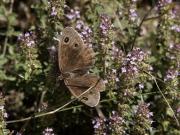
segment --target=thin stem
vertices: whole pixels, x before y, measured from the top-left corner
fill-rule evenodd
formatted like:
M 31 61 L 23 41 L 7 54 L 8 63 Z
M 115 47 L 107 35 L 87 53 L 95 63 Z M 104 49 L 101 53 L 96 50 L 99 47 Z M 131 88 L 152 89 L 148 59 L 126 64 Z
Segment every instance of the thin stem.
M 165 96 L 159 87 L 155 78 L 153 76 L 153 79 L 157 87 L 164 99 L 171 111 L 172 111 L 173 115 L 174 118 L 178 126 L 180 126 L 180 124 L 176 116 L 174 111 L 171 106 L 167 100 Z
M 37 118 L 52 114 L 53 114 L 59 111 L 70 104 L 78 99 L 88 92 L 93 88 L 99 83 L 100 79 L 99 79 L 94 86 L 92 86 L 84 92 L 77 97 L 77 98 L 72 99 L 68 102 L 62 106 L 52 111 L 40 114 L 35 114 L 35 116 L 33 116 L 21 119 L 18 120 L 6 121 L 7 124 L 21 122 L 29 120 L 33 118 Z
M 8 33 L 10 28 L 10 24 L 8 19 L 8 15 L 12 13 L 13 8 L 14 0 L 11 0 L 11 3 L 10 8 L 8 14 L 6 14 L 7 22 L 8 26 L 7 24 L 7 29 L 6 36 L 4 41 L 4 45 L 2 55 L 4 57 L 7 49 L 8 37 L 9 36 Z
M 159 91 L 167 104 L 173 114 L 173 116 L 178 126 L 180 126 L 180 124 L 176 116 L 174 111 L 169 103 L 166 98 L 159 86 L 157 82 L 155 77 L 149 73 L 148 72 L 144 72 L 147 74 L 151 76 L 155 83 Z M 160 80 L 162 81 L 161 78 Z
M 151 8 L 144 16 L 137 30 L 133 40 L 132 45 L 130 50 L 132 51 L 136 41 L 137 37 L 137 36 L 139 33 L 141 27 L 147 17 L 154 7 L 151 7 Z

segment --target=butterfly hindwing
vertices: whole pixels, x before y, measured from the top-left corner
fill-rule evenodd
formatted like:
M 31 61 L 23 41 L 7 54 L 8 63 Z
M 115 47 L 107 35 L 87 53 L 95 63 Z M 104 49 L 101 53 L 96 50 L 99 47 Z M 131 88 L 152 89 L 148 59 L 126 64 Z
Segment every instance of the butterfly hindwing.
M 73 96 L 77 98 L 80 95 L 87 90 L 92 86 L 95 86 L 91 89 L 85 94 L 80 98 L 81 101 L 87 105 L 92 107 L 96 106 L 99 102 L 100 98 L 100 91 L 104 90 L 105 87 L 103 82 L 102 81 L 98 76 L 90 74 L 85 74 L 85 75 L 72 78 L 66 78 L 65 81 L 66 86 L 67 86 L 73 95 Z

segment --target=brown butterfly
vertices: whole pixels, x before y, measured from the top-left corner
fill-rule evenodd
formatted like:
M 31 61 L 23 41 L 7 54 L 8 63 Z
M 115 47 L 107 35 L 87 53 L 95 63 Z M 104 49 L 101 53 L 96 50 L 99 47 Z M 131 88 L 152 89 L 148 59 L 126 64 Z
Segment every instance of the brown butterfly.
M 74 97 L 78 98 L 78 97 L 88 89 L 94 85 L 95 86 L 86 93 L 80 97 L 80 100 L 87 105 L 91 107 L 92 107 L 96 106 L 99 102 L 100 98 L 100 91 L 102 91 L 106 88 L 103 82 L 100 78 L 101 77 L 91 74 L 89 74 L 88 71 L 93 65 L 95 61 L 94 57 L 95 55 L 93 49 L 86 46 L 83 41 L 79 34 L 72 28 L 71 27 L 67 27 L 63 30 L 59 45 L 58 54 L 59 67 L 61 72 L 61 76 L 64 80 L 65 84 L 68 88 Z

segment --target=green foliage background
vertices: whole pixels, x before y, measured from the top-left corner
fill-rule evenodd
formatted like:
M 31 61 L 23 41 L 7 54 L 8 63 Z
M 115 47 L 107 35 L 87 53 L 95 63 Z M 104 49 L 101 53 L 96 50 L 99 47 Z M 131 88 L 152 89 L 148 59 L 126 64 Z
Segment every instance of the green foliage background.
M 93 134 L 100 135 L 104 133 L 115 135 L 127 134 L 132 135 L 180 135 L 180 125 L 178 125 L 180 120 L 180 107 L 179 74 L 180 34 L 178 27 L 180 28 L 178 11 L 180 11 L 180 5 L 177 1 L 170 2 L 163 0 L 158 1 L 130 0 L 71 0 L 67 1 L 59 0 L 53 0 L 49 1 L 43 0 L 39 1 L 27 0 L 0 0 L 0 83 L 1 97 L 0 102 L 1 108 L 1 134 L 12 134 L 21 133 L 27 135 L 31 134 L 35 135 L 44 134 L 48 127 L 54 130 L 48 134 L 67 135 L 89 135 Z M 24 118 L 39 113 L 44 113 L 55 109 L 70 101 L 71 95 L 63 82 L 58 79 L 60 72 L 58 68 L 57 53 L 58 41 L 54 38 L 58 38 L 64 27 L 68 26 L 76 28 L 78 20 L 83 21 L 85 25 L 92 29 L 92 33 L 85 40 L 92 45 L 96 54 L 96 65 L 89 71 L 100 76 L 106 81 L 106 90 L 101 93 L 101 99 L 100 108 L 107 120 L 106 122 L 102 120 L 97 128 L 94 127 L 93 120 L 99 121 L 100 119 L 95 108 L 91 108 L 78 101 L 74 102 L 57 113 L 38 118 L 33 118 L 28 121 L 5 124 L 11 120 Z M 138 70 L 136 74 L 129 72 L 123 73 L 122 68 L 124 65 L 124 61 L 136 52 L 136 48 L 140 48 L 144 53 L 145 58 L 135 64 Z M 28 46 L 26 41 L 18 40 L 18 35 L 32 31 L 31 40 L 36 41 L 32 46 Z M 103 21 L 102 16 L 107 16 L 107 33 L 103 34 L 100 26 Z M 75 11 L 80 11 L 80 18 L 76 17 L 68 19 L 68 14 L 75 14 Z M 118 55 L 113 55 L 113 47 L 118 48 Z M 114 119 L 113 110 L 118 114 Z M 51 15 L 55 7 L 55 15 Z M 167 78 L 168 72 L 172 76 Z M 8 118 L 4 118 L 7 111 Z M 172 11 L 177 11 L 173 15 Z M 142 84 L 142 89 L 138 86 Z M 133 16 L 134 11 L 137 15 Z

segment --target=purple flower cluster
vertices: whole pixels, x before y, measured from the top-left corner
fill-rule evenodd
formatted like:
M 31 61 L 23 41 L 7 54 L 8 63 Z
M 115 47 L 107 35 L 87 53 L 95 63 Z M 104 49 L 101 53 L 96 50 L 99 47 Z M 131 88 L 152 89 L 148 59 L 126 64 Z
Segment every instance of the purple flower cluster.
M 81 18 L 80 13 L 80 12 L 77 8 L 71 9 L 67 6 L 65 6 L 66 10 L 65 16 L 71 23 L 71 21 L 76 23 L 75 29 L 76 27 L 76 29 L 79 33 L 83 39 L 85 43 L 91 47 L 92 45 L 91 36 L 92 38 L 92 31 L 90 27 L 84 23 L 84 21 L 79 18 Z
M 125 133 L 123 125 L 125 124 L 125 122 L 123 118 L 119 116 L 117 112 L 116 111 L 112 111 L 112 114 L 109 119 L 109 123 L 111 130 L 112 133 L 119 134 L 124 134 Z
M 169 28 L 174 31 L 179 33 L 180 31 L 180 26 L 178 25 L 174 25 Z
M 129 17 L 131 21 L 135 22 L 137 19 L 138 18 L 136 4 L 137 4 L 137 0 L 132 0 L 129 11 Z
M 112 60 L 118 59 L 119 60 L 121 60 L 121 59 L 124 55 L 123 51 L 119 48 L 116 46 L 114 41 L 112 41 L 111 45 L 112 45 L 111 49 L 111 53 L 110 51 L 112 58 L 111 56 Z
M 26 32 L 25 34 L 21 34 L 18 36 L 18 40 L 28 47 L 33 47 L 35 45 L 35 41 L 36 37 L 34 33 L 32 31 L 30 32 Z
M 112 124 L 116 124 L 114 125 L 118 124 L 122 124 L 121 125 L 125 122 L 122 117 L 121 118 L 118 114 L 118 112 L 114 111 L 112 111 L 112 114 L 109 119 L 109 123 Z
M 166 6 L 168 4 L 172 3 L 172 0 L 159 0 L 158 3 L 159 1 L 159 6 L 164 7 L 162 6 Z
M 178 70 L 173 69 L 169 69 L 166 73 L 166 75 L 164 79 L 164 81 L 169 81 L 174 79 L 178 77 L 179 75 L 179 74 Z
M 167 53 L 167 57 L 172 60 L 176 60 L 178 56 L 178 55 L 180 52 L 180 44 L 176 44 L 172 42 L 171 42 L 168 47 L 169 47 L 168 50 L 170 53 Z
M 55 4 L 54 5 L 52 1 L 50 2 L 48 2 L 48 8 L 50 11 L 50 16 L 54 17 L 55 16 L 59 13 L 58 12 L 56 6 L 54 6 Z
M 144 52 L 139 48 L 136 48 L 132 51 L 131 51 L 123 61 L 122 67 L 121 68 L 121 72 L 123 73 L 134 74 L 138 73 L 138 64 L 144 60 L 146 56 L 146 53 Z
M 179 51 L 180 53 L 180 43 L 178 44 L 170 43 L 169 46 L 169 50 L 172 51 L 170 50 L 175 51 Z
M 53 133 L 53 129 L 52 128 L 48 128 L 48 127 L 43 131 L 43 135 L 56 135 Z
M 67 11 L 67 13 L 65 13 L 65 17 L 70 20 L 73 20 L 80 19 L 80 11 L 77 9 L 71 9 L 66 5 L 65 7 Z
M 85 42 L 88 46 L 92 47 L 91 41 L 92 43 L 91 39 L 92 35 L 92 31 L 90 27 L 87 25 L 81 20 L 77 20 L 76 25 L 76 29 L 80 34 Z
M 100 29 L 103 35 L 106 36 L 109 30 L 110 30 L 112 25 L 111 20 L 109 16 L 105 14 L 102 14 L 100 17 Z
M 94 131 L 95 135 L 106 135 L 107 134 L 107 130 L 106 132 L 107 128 L 106 130 L 107 126 L 107 122 L 106 124 L 107 120 L 106 119 L 98 118 L 99 117 L 95 118 L 92 122 L 94 129 Z
M 92 122 L 95 131 L 95 135 L 107 135 L 111 133 L 121 134 L 124 133 L 124 129 L 123 126 L 125 122 L 123 118 L 119 116 L 117 112 L 116 111 L 112 111 L 112 115 L 107 119 L 95 118 Z
M 151 113 L 149 109 L 150 104 L 144 103 L 140 103 L 137 107 L 135 111 L 135 114 L 137 118 L 141 118 L 141 117 L 145 118 L 140 120 L 148 120 L 151 125 L 152 123 L 153 122 L 151 118 L 153 115 L 152 111 Z M 139 124 L 143 124 L 144 121 L 140 121 L 141 123 Z

